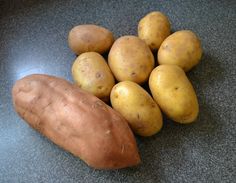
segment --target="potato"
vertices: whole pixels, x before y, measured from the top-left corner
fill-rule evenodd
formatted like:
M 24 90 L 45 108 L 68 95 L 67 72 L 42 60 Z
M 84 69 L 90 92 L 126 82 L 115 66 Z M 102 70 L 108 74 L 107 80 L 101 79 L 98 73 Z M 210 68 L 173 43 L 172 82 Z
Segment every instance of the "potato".
M 140 161 L 140 159 L 134 136 L 125 119 L 117 112 L 96 97 L 89 93 L 80 89 L 78 86 L 71 84 L 65 80 L 56 77 L 45 75 L 30 75 L 16 82 L 12 90 L 13 104 L 18 114 L 32 127 L 40 132 L 56 144 L 75 155 L 79 157 L 90 166 L 99 169 L 114 169 L 127 167 L 137 165 Z
M 149 86 L 154 99 L 159 105 L 161 109 L 168 117 L 174 121 L 185 124 L 193 122 L 197 118 L 199 110 L 198 102 L 197 97 L 193 88 L 184 71 L 179 67 L 175 65 L 160 65 L 153 70 L 150 76 L 149 81 Z
M 88 52 L 81 54 L 75 61 L 72 66 L 72 75 L 74 80 L 78 85 L 81 88 L 91 93 L 104 101 L 108 101 L 110 97 L 110 93 L 113 86 L 114 86 L 115 82 L 114 78 L 104 58 L 99 54 L 95 52 Z
M 168 19 L 165 15 L 160 12 L 156 11 L 149 13 L 139 21 L 138 28 L 138 37 L 146 42 L 149 47 L 153 50 L 157 50 L 166 37 L 170 35 L 170 23 Z
M 196 35 L 191 31 L 187 30 L 183 30 L 174 33 L 164 40 L 164 41 L 161 45 L 159 50 L 158 51 L 158 62 L 160 65 L 163 64 L 170 64 L 177 65 L 182 68 L 186 72 L 190 70 L 196 65 L 198 64 L 201 58 L 202 54 L 202 50 L 200 41 Z
M 80 25 L 73 27 L 69 33 L 68 40 L 69 46 L 73 52 L 77 54 L 78 55 L 85 52 L 97 52 L 101 54 L 108 51 L 113 43 L 114 42 L 114 38 L 112 32 L 107 29 L 100 26 L 88 24 L 84 24 L 86 25 Z
M 149 136 L 153 135 L 159 131 L 162 127 L 163 122 L 162 119 L 162 115 L 158 105 L 146 91 L 142 87 L 135 83 L 131 81 L 124 81 L 115 85 L 112 90 L 111 95 L 111 101 L 112 107 L 125 117 L 129 123 L 133 131 L 137 134 L 143 136 Z
M 118 81 L 123 81 L 127 80 L 135 82 L 140 84 L 146 82 L 144 81 L 148 80 L 149 75 L 154 67 L 154 57 L 151 51 L 144 41 L 135 36 L 123 36 L 116 40 L 113 45 L 109 53 L 108 58 L 108 63 L 115 77 Z

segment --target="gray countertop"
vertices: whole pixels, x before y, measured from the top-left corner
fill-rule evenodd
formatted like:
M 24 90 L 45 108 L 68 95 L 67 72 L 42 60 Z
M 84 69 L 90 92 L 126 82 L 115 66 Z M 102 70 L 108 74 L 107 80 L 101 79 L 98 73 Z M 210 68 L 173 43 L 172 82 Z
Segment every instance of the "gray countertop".
M 11 182 L 61 182 L 65 183 L 76 182 L 176 182 L 234 182 L 236 178 L 236 63 L 236 4 L 235 0 L 219 1 L 199 1 L 186 1 L 182 0 L 174 1 L 124 1 L 106 0 L 100 1 L 84 0 L 54 1 L 18 0 L 12 1 L 2 0 L 0 4 L 0 133 L 0 183 Z M 110 29 L 116 37 L 129 34 L 137 34 L 137 23 L 140 18 L 152 10 L 159 10 L 166 14 L 171 21 L 173 31 L 184 29 L 193 30 L 201 39 L 204 51 L 201 63 L 191 71 L 188 75 L 196 90 L 200 106 L 200 114 L 196 123 L 184 126 L 177 124 L 165 119 L 162 131 L 151 138 L 144 138 L 136 137 L 143 163 L 137 167 L 113 171 L 95 170 L 89 167 L 78 158 L 63 150 L 29 127 L 14 111 L 11 101 L 11 88 L 16 80 L 28 74 L 35 73 L 44 73 L 59 76 L 72 81 L 70 71 L 75 56 L 68 47 L 67 36 L 70 29 L 75 25 L 89 23 L 101 25 Z

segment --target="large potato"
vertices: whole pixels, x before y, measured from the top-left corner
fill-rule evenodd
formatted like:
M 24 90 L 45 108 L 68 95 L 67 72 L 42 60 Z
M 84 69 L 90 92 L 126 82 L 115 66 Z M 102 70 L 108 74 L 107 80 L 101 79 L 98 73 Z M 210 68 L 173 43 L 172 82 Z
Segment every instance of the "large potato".
M 149 13 L 139 21 L 138 28 L 138 37 L 145 41 L 152 50 L 157 50 L 166 37 L 170 35 L 170 23 L 168 19 L 165 15 L 160 12 L 156 11 Z
M 144 82 L 148 79 L 149 75 L 154 67 L 154 57 L 151 51 L 144 41 L 135 36 L 123 36 L 116 40 L 113 45 L 109 53 L 108 58 L 108 63 L 115 77 L 118 81 L 123 81 L 127 80 L 135 82 L 140 84 Z
M 114 78 L 104 58 L 99 54 L 95 52 L 88 52 L 81 54 L 75 61 L 72 66 L 72 75 L 74 80 L 78 85 L 81 88 L 93 94 L 104 101 L 108 101 L 109 99 L 111 90 L 115 82 Z
M 85 52 L 97 52 L 101 54 L 109 50 L 114 41 L 114 38 L 112 32 L 107 29 L 100 26 L 88 24 L 84 24 L 86 25 L 80 25 L 73 27 L 69 33 L 68 40 L 69 46 L 72 50 L 74 52 L 78 55 Z
M 40 132 L 51 140 L 56 144 L 75 155 L 79 157 L 90 166 L 100 169 L 114 169 L 132 166 L 138 164 L 140 160 L 134 136 L 126 121 L 122 116 L 96 97 L 82 90 L 77 86 L 70 83 L 63 79 L 45 75 L 30 75 L 16 82 L 12 90 L 13 104 L 18 114 L 32 127 Z
M 154 99 L 159 105 L 161 109 L 168 117 L 174 121 L 185 124 L 193 122 L 197 118 L 199 110 L 198 102 L 197 97 L 193 88 L 184 71 L 179 67 L 175 65 L 162 65 L 155 68 L 152 72 L 149 79 L 149 86 Z
M 111 95 L 111 103 L 113 108 L 119 112 L 128 120 L 129 124 L 134 132 L 139 135 L 144 136 L 150 136 L 158 132 L 162 127 L 163 122 L 162 121 L 162 115 L 158 105 L 156 103 L 152 98 L 142 87 L 135 83 L 130 81 L 124 81 L 115 85 L 112 90 Z
M 198 64 L 201 58 L 202 54 L 202 50 L 200 41 L 196 35 L 191 31 L 187 30 L 183 30 L 174 33 L 165 39 L 163 43 L 161 45 L 159 50 L 158 51 L 158 63 L 161 64 L 170 64 L 177 65 L 183 69 L 184 71 L 188 71 Z

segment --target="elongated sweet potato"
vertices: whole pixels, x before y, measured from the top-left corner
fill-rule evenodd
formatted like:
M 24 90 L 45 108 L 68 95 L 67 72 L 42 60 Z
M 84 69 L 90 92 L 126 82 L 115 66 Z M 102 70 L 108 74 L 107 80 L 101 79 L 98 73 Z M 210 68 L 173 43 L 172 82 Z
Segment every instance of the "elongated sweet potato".
M 32 127 L 40 132 L 51 140 L 56 144 L 75 155 L 79 157 L 89 165 L 98 169 L 117 169 L 137 165 L 140 161 L 135 139 L 129 127 L 127 122 L 122 116 L 96 97 L 82 90 L 78 87 L 69 83 L 66 80 L 51 76 L 37 74 L 28 76 L 16 82 L 12 90 L 13 104 L 18 114 Z

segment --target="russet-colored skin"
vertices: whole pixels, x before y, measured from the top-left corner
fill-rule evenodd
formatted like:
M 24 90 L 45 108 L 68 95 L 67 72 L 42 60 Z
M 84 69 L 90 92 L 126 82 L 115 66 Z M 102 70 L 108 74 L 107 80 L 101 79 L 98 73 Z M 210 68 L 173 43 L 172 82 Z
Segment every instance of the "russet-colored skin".
M 138 26 L 138 35 L 140 39 L 144 40 L 147 44 L 152 50 L 158 50 L 161 44 L 165 39 L 167 37 L 170 35 L 170 23 L 168 19 L 165 15 L 160 12 L 156 11 L 149 13 L 140 20 Z
M 162 115 L 158 105 L 146 91 L 142 87 L 135 83 L 130 81 L 124 81 L 115 85 L 112 90 L 111 95 L 111 101 L 112 107 L 125 117 L 129 123 L 133 131 L 137 134 L 143 136 L 149 136 L 153 135 L 158 132 L 159 132 L 162 127 L 163 123 L 162 119 Z
M 195 121 L 198 115 L 199 111 L 199 107 L 197 97 L 195 93 L 194 89 L 192 85 L 188 79 L 184 71 L 179 67 L 175 65 L 160 65 L 153 70 L 150 76 L 149 81 L 149 85 L 153 98 L 157 102 L 161 109 L 168 117 L 174 121 L 185 124 L 190 123 Z
M 99 169 L 115 169 L 133 166 L 140 163 L 140 159 L 134 136 L 128 125 L 127 121 L 122 116 L 96 97 L 82 90 L 77 86 L 70 83 L 66 80 L 51 76 L 45 75 L 30 75 L 16 82 L 12 90 L 13 104 L 16 111 L 30 126 L 37 130 L 56 144 L 75 155 L 79 157 L 90 166 Z
M 86 52 L 77 57 L 72 67 L 72 75 L 74 80 L 78 86 L 84 90 L 89 92 L 106 102 L 109 101 L 110 95 L 111 90 L 115 83 L 115 81 L 110 69 L 107 64 L 104 58 L 99 54 L 95 52 Z
M 168 64 L 177 65 L 183 69 L 186 72 L 190 70 L 199 63 L 202 55 L 202 50 L 201 43 L 199 39 L 192 31 L 186 30 L 181 30 L 183 31 L 178 31 L 167 37 L 161 45 L 159 50 L 158 51 L 158 62 L 160 65 L 164 64 Z
M 68 38 L 69 47 L 73 50 L 72 51 L 78 55 L 85 52 L 97 52 L 101 54 L 108 51 L 112 45 L 114 41 L 114 38 L 112 32 L 107 29 L 100 26 L 90 24 L 86 24 L 84 25 L 80 25 L 73 27 L 69 33 Z
M 148 80 L 149 75 L 154 67 L 154 57 L 150 49 L 146 44 L 146 43 L 137 37 L 135 36 L 124 36 L 119 38 L 114 42 L 114 43 L 111 48 L 108 57 L 108 63 L 111 70 L 115 77 L 118 81 L 125 81 L 127 80 L 135 82 L 139 84 L 143 83 Z

